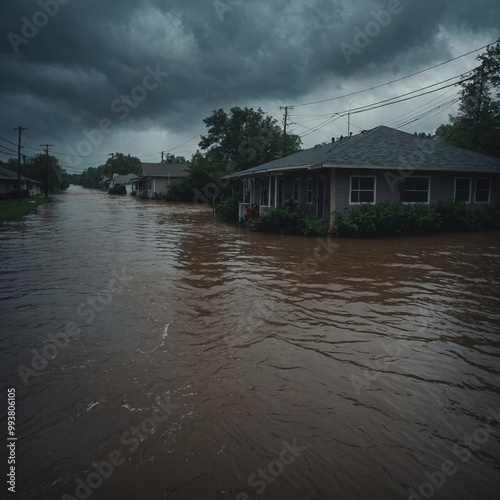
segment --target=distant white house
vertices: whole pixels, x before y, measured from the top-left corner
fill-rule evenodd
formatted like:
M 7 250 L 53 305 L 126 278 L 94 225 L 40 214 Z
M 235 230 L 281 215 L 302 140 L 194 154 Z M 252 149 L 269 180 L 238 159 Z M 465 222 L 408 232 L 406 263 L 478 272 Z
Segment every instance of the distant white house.
M 121 175 L 117 174 L 113 176 L 113 178 L 109 180 L 108 187 L 109 189 L 113 188 L 117 186 L 125 186 L 127 194 L 131 194 L 133 191 L 137 191 L 137 189 L 134 189 L 134 184 L 138 183 L 138 177 L 134 174 L 130 173 L 125 175 Z
M 18 186 L 18 176 L 16 172 L 2 167 L 0 167 L 0 199 L 12 197 L 14 192 L 17 192 Z M 37 181 L 21 175 L 21 190 L 27 191 L 30 197 L 41 194 L 42 182 Z
M 139 175 L 139 193 L 150 198 L 154 197 L 154 193 L 161 194 L 166 194 L 172 182 L 177 181 L 188 176 L 189 164 L 165 164 L 141 163 L 141 167 Z

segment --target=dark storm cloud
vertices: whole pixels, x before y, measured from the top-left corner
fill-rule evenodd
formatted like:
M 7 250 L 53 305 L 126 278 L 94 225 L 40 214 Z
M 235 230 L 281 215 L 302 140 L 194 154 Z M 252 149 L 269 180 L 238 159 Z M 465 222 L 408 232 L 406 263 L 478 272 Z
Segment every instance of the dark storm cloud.
M 107 1 L 42 0 L 4 3 L 1 27 L 0 63 L 2 68 L 0 87 L 5 118 L 10 121 L 28 123 L 50 130 L 53 135 L 78 136 L 84 128 L 96 127 L 100 120 L 107 119 L 125 129 L 141 129 L 141 123 L 182 130 L 202 126 L 201 119 L 216 108 L 268 100 L 294 103 L 329 81 L 331 91 L 353 78 L 368 79 L 383 69 L 395 73 L 444 59 L 451 53 L 442 36 L 443 31 L 469 33 L 494 31 L 500 16 L 500 4 L 494 0 L 469 1 L 433 0 L 363 0 L 355 2 L 344 0 L 276 0 L 272 2 L 259 0 L 141 0 Z M 152 72 L 161 73 L 161 80 L 143 80 Z M 25 22 L 39 24 L 34 36 Z M 130 98 L 133 89 L 138 100 Z

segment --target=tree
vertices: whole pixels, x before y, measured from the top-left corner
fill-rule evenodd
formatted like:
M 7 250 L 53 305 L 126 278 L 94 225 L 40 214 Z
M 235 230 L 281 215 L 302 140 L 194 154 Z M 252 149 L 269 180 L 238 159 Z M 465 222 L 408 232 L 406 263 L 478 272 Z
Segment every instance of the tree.
M 188 163 L 188 162 L 184 156 L 177 156 L 173 154 L 167 153 L 163 162 L 163 163 L 172 164 L 184 164 Z
M 139 158 L 130 156 L 130 154 L 126 155 L 122 153 L 114 153 L 113 158 L 109 157 L 106 162 L 103 166 L 102 173 L 106 176 L 110 177 L 111 173 L 120 175 L 125 175 L 130 173 L 139 174 L 141 166 L 141 162 Z
M 228 114 L 222 109 L 214 110 L 211 115 L 203 120 L 208 129 L 207 135 L 201 137 L 199 145 L 211 162 L 216 162 L 227 172 L 246 169 L 281 157 L 284 149 L 287 155 L 300 151 L 301 141 L 298 136 L 291 134 L 287 135 L 284 148 L 284 137 L 281 129 L 275 119 L 267 115 L 260 109 L 233 107 Z
M 125 175 L 129 173 L 139 174 L 141 163 L 139 158 L 121 153 L 114 153 L 114 158 L 108 158 L 106 162 L 98 167 L 90 167 L 81 173 L 81 184 L 83 187 L 92 189 L 105 188 L 105 180 L 107 179 L 113 174 Z
M 413 134 L 417 137 L 431 139 L 433 139 L 433 135 L 429 133 L 421 132 L 418 133 L 416 132 Z
M 48 191 L 55 192 L 67 189 L 70 183 L 68 174 L 60 165 L 58 158 L 48 155 L 48 165 L 46 153 L 41 153 L 31 157 L 23 156 L 23 161 L 21 165 L 21 174 L 26 177 L 42 182 L 45 188 L 46 181 L 48 181 Z M 5 166 L 17 173 L 17 160 L 9 159 Z
M 460 103 L 458 116 L 450 116 L 450 123 L 439 127 L 436 131 L 436 137 L 443 142 L 473 150 L 479 152 L 500 157 L 500 39 L 496 44 L 489 47 L 486 52 L 476 58 L 482 63 L 470 73 L 460 84 L 462 88 L 460 92 Z
M 219 196 L 228 195 L 231 191 L 228 187 L 228 181 L 220 181 L 220 177 L 226 172 L 220 171 L 220 164 L 216 162 L 212 162 L 204 155 L 198 152 L 193 155 L 188 171 L 188 176 L 172 184 L 169 188 L 166 198 L 171 201 L 202 202 L 211 202 L 214 197 Z

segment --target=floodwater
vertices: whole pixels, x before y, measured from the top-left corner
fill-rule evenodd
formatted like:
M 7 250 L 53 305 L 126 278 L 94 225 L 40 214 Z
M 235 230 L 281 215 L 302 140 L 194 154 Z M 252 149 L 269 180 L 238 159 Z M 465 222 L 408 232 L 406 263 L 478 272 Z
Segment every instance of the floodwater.
M 16 389 L 16 494 L 22 499 L 340 499 L 497 498 L 500 485 L 500 231 L 409 239 L 353 240 L 321 240 L 261 234 L 215 222 L 207 206 L 156 203 L 72 188 L 23 222 L 0 226 L 0 285 L 2 374 L 2 475 L 7 463 L 5 443 L 7 388 Z

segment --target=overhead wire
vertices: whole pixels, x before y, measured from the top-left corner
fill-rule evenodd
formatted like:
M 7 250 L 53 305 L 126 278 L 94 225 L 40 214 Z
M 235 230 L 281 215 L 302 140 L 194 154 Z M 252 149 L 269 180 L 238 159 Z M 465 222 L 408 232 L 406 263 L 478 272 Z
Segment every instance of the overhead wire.
M 423 73 L 454 61 L 466 56 L 484 49 L 489 47 L 493 45 L 498 42 L 495 41 L 483 46 L 443 62 L 437 64 L 406 76 L 365 89 L 357 91 L 340 96 L 330 98 L 306 103 L 297 104 L 293 104 L 294 108 L 323 103 L 341 99 L 347 97 L 349 97 L 380 88 L 384 86 L 393 84 Z

